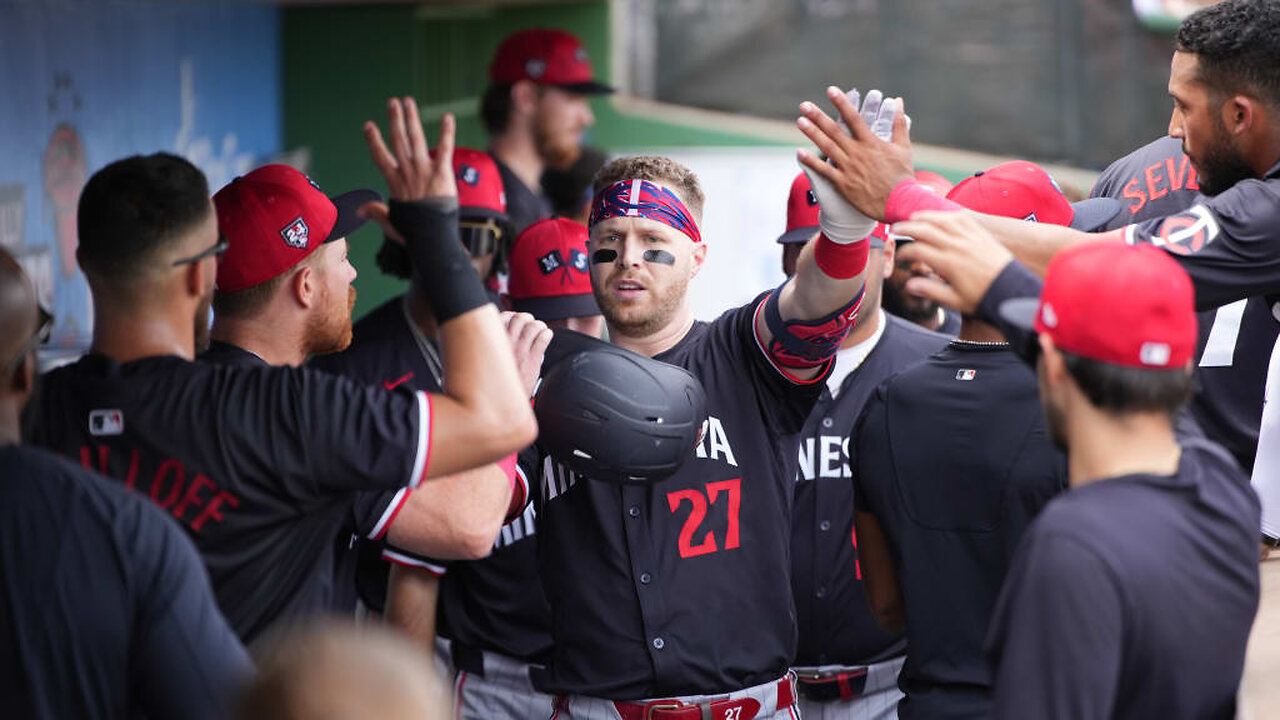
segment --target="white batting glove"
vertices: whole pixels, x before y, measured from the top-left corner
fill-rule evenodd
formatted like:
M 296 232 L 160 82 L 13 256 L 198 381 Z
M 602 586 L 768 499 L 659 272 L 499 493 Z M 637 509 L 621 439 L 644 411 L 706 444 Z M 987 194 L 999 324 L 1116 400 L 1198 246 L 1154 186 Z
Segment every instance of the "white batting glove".
M 874 230 L 877 222 L 865 215 L 845 200 L 841 194 L 827 181 L 802 164 L 802 169 L 809 179 L 815 196 L 819 204 L 819 226 L 825 236 L 834 243 L 849 244 L 862 240 Z M 885 99 L 879 90 L 871 90 L 860 105 L 860 95 L 855 88 L 846 93 L 854 107 L 858 108 L 864 122 L 880 140 L 890 141 L 896 116 L 900 109 L 899 103 L 893 99 Z

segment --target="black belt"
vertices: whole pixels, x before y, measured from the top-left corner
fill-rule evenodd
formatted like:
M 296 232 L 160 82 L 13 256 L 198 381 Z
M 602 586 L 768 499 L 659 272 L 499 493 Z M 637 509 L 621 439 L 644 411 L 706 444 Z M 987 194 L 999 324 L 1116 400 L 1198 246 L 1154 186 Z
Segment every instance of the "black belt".
M 452 663 L 456 671 L 466 672 L 473 675 L 484 676 L 484 651 L 477 647 L 464 644 L 454 640 L 450 640 L 450 652 Z
M 849 700 L 861 696 L 865 690 L 868 673 L 867 667 L 849 671 L 826 673 L 818 676 L 797 674 L 797 688 L 801 696 L 808 700 L 819 701 Z

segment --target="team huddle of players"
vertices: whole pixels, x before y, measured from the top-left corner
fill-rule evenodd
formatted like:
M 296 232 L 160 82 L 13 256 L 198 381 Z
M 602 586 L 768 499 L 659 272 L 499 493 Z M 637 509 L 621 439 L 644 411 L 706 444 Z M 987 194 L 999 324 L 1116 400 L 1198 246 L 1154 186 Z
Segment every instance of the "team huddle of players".
M 1115 162 L 1084 201 L 1072 203 L 1040 166 L 1007 162 L 956 183 L 914 169 L 902 99 L 828 88 L 833 116 L 807 101 L 796 124 L 818 151 L 800 151 L 780 245 L 787 281 L 709 323 L 695 320 L 688 290 L 717 240 L 701 236 L 704 193 L 691 171 L 664 157 L 605 158 L 581 145 L 593 95 L 606 94 L 577 38 L 557 30 L 526 30 L 505 39 L 492 63 L 480 113 L 491 138 L 487 151 L 455 147 L 452 116 L 430 147 L 412 98 L 389 99 L 385 125 L 366 123 L 363 137 L 388 189 L 327 195 L 296 169 L 268 164 L 212 192 L 198 168 L 164 153 L 111 162 L 87 182 L 78 206 L 79 260 L 94 296 L 94 344 L 81 360 L 35 377 L 35 352 L 50 325 L 18 263 L 0 254 L 0 359 L 9 363 L 0 396 L 0 694 L 20 717 L 260 717 L 433 716 L 441 711 L 406 666 L 305 637 L 317 616 L 376 617 L 438 661 L 457 717 L 619 720 L 932 717 L 1232 717 L 1258 595 L 1261 509 L 1247 472 L 1270 466 L 1262 400 L 1280 324 L 1280 1 L 1224 0 L 1185 20 L 1171 64 L 1169 135 Z M 659 362 L 676 367 L 706 419 L 676 468 L 657 479 L 625 428 L 656 428 L 669 408 L 641 382 Z M 378 268 L 408 287 L 356 323 L 346 236 L 370 220 L 383 229 Z M 577 412 L 572 451 L 535 440 L 564 419 L 549 407 Z M 590 372 L 592 352 L 616 358 L 609 372 Z M 1265 500 L 1280 478 L 1253 477 Z

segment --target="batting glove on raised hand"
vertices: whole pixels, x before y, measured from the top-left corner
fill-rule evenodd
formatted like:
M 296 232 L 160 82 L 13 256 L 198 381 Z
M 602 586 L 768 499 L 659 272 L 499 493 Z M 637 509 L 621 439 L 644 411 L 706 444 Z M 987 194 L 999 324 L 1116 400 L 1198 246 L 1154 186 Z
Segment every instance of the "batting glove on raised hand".
M 874 229 L 877 223 L 848 203 L 834 186 L 802 164 L 802 169 L 809 179 L 815 196 L 819 204 L 819 226 L 824 235 L 834 243 L 847 244 L 859 241 L 868 236 Z M 891 139 L 894 122 L 900 109 L 899 102 L 892 98 L 885 99 L 879 90 L 872 90 L 860 104 L 860 95 L 855 87 L 846 93 L 853 106 L 857 108 L 864 122 L 879 139 L 887 142 Z

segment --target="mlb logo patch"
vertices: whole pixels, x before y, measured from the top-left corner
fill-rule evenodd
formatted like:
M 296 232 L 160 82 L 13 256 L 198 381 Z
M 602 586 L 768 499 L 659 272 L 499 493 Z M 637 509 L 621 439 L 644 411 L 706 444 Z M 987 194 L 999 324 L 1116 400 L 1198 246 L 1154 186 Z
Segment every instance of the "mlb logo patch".
M 956 380 L 963 381 L 973 381 L 976 377 L 976 370 L 972 369 L 961 369 L 957 371 Z
M 564 265 L 563 258 L 559 250 L 553 250 L 539 258 L 539 263 L 540 269 L 543 274 L 550 274 Z
M 586 253 L 573 248 L 570 252 L 570 264 L 572 268 L 584 274 L 588 272 L 588 259 Z
M 92 436 L 111 436 L 122 435 L 124 428 L 123 412 L 117 409 L 101 409 L 91 411 L 89 415 L 89 431 Z
M 458 179 L 462 182 L 470 186 L 476 186 L 479 180 L 479 171 L 468 165 L 462 165 L 459 170 Z
M 309 238 L 309 227 L 300 215 L 279 231 L 280 235 L 288 246 L 298 249 L 307 249 Z
M 1171 355 L 1171 348 L 1167 343 L 1151 342 L 1144 342 L 1140 348 L 1139 359 L 1145 365 L 1159 367 L 1163 367 L 1168 365 Z

